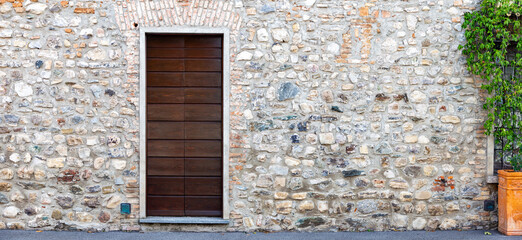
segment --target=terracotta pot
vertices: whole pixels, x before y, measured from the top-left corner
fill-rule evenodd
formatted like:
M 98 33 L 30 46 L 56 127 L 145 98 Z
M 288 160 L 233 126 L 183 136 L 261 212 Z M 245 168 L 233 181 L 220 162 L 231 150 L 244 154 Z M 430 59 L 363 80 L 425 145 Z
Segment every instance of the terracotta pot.
M 522 235 L 522 172 L 515 172 L 512 170 L 499 170 L 498 173 L 499 182 L 498 187 L 498 207 L 499 223 L 498 230 L 506 235 Z

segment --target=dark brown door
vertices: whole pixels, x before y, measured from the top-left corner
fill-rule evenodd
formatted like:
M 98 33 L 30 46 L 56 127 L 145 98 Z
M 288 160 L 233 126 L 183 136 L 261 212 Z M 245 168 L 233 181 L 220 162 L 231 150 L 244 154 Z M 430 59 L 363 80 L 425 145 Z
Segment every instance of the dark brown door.
M 222 144 L 222 52 L 223 38 L 219 35 L 167 35 L 156 34 L 147 36 L 147 188 L 147 216 L 222 216 Z

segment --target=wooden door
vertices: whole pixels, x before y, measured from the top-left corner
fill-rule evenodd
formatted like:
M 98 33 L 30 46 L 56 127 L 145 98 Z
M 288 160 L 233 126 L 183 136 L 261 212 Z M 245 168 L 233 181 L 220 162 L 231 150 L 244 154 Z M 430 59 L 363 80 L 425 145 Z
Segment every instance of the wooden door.
M 223 110 L 222 81 L 222 53 L 223 37 L 219 35 L 178 35 L 155 34 L 146 36 L 147 54 L 147 185 L 146 211 L 148 216 L 222 216 L 222 158 L 223 154 L 222 129 Z

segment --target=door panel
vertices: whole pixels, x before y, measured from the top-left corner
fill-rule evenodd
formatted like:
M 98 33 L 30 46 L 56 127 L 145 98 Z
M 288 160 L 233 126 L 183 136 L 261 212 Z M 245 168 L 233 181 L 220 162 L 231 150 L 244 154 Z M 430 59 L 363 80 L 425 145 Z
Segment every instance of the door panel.
M 223 37 L 219 35 L 200 35 L 146 34 L 147 54 L 146 66 L 147 74 L 146 110 L 147 122 L 146 171 L 147 207 L 146 212 L 148 216 L 222 216 L 223 170 L 223 142 L 222 109 L 223 105 L 222 86 L 223 71 L 222 52 Z

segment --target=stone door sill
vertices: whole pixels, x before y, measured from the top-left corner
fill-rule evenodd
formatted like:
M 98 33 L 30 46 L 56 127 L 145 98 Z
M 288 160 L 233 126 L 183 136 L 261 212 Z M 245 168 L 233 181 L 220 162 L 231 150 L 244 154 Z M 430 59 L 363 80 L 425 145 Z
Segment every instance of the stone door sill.
M 215 217 L 154 217 L 153 216 L 149 217 L 143 218 L 139 220 L 139 223 L 146 223 L 150 224 L 154 223 L 173 224 L 207 224 L 214 225 L 225 224 L 229 224 L 229 220 L 221 218 Z

